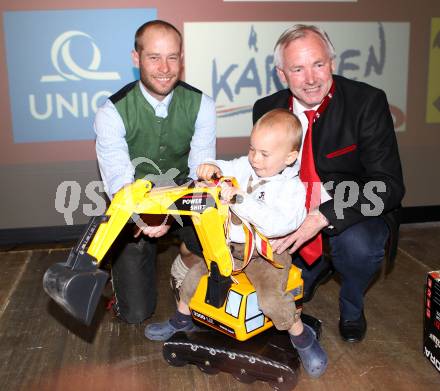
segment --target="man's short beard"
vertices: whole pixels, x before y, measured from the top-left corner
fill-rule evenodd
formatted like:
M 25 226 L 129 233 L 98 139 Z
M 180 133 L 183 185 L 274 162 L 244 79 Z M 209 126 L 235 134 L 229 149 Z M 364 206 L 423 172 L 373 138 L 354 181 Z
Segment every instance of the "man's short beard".
M 159 91 L 157 90 L 154 85 L 153 85 L 147 80 L 141 76 L 141 81 L 144 86 L 148 91 L 161 96 L 165 97 L 172 91 L 173 91 L 176 86 L 178 82 L 178 80 L 176 80 L 174 84 L 171 86 L 169 90 L 164 93 L 165 92 Z

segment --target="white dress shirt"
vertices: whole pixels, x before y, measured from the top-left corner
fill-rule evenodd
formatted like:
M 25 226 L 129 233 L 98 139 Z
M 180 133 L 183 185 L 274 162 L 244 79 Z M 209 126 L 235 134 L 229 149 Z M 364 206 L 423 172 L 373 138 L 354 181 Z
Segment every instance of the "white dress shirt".
M 108 98 L 102 107 L 98 109 L 95 119 L 94 128 L 96 135 L 96 149 L 99 167 L 105 190 L 110 198 L 123 186 L 134 181 L 135 170 L 130 160 L 128 146 L 125 139 L 126 131 L 123 121 L 116 108 Z M 195 130 L 190 145 L 188 164 L 190 171 L 189 176 L 195 179 L 197 166 L 207 159 L 215 159 L 216 133 L 216 115 L 215 102 L 209 96 L 202 94 L 200 107 L 195 124 Z M 161 102 L 149 94 L 141 82 L 139 82 L 143 96 L 150 104 L 154 108 L 156 116 L 166 118 L 168 114 L 168 108 L 173 96 L 172 90 Z

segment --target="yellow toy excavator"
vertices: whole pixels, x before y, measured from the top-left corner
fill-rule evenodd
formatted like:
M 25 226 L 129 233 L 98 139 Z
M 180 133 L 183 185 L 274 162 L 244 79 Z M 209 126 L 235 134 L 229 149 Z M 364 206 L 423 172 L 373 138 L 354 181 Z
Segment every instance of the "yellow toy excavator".
M 220 201 L 220 184 L 224 182 L 236 187 L 235 177 L 223 177 L 217 180 L 205 182 L 195 182 L 182 186 L 153 188 L 152 183 L 146 180 L 139 180 L 119 191 L 115 196 L 105 215 L 92 218 L 76 246 L 72 249 L 66 262 L 52 265 L 46 272 L 43 279 L 43 287 L 47 294 L 69 313 L 86 325 L 90 324 L 109 274 L 100 268 L 101 263 L 110 247 L 130 218 L 136 222 L 142 214 L 167 215 L 186 215 L 190 216 L 202 247 L 209 274 L 202 278 L 195 294 L 189 304 L 194 319 L 232 338 L 220 338 L 217 332 L 194 333 L 190 336 L 180 332 L 164 343 L 163 353 L 166 360 L 172 365 L 179 366 L 189 362 L 198 365 L 201 370 L 212 373 L 222 370 L 231 373 L 240 380 L 247 382 L 257 379 L 267 381 L 276 389 L 291 389 L 296 385 L 299 363 L 297 354 L 292 347 L 287 335 L 273 332 L 260 338 L 260 342 L 246 347 L 233 340 L 245 341 L 270 328 L 273 324 L 259 309 L 255 290 L 243 272 L 234 275 L 233 260 L 228 245 L 229 206 Z M 302 305 L 302 282 L 300 270 L 292 266 L 286 291 L 292 293 L 298 308 Z M 305 317 L 304 321 L 312 325 L 319 334 L 321 322 L 311 317 Z M 282 359 L 279 355 L 283 348 L 285 353 Z M 262 346 L 269 349 L 266 353 L 262 352 Z M 221 358 L 222 353 L 226 354 L 227 360 Z M 259 353 L 252 352 L 256 345 Z M 235 365 L 239 366 L 237 373 Z

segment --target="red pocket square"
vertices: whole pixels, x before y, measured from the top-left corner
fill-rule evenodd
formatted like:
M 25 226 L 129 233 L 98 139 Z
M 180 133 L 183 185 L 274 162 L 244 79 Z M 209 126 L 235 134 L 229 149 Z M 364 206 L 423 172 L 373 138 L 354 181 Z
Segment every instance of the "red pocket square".
M 326 155 L 327 158 L 332 158 L 346 154 L 355 150 L 356 150 L 357 146 L 356 144 L 352 144 L 352 145 L 339 149 Z

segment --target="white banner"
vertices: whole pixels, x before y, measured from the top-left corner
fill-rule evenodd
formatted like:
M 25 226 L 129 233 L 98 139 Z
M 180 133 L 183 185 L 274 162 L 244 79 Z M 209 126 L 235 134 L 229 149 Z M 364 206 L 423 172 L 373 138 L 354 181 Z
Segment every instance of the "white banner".
M 252 124 L 251 111 L 255 101 L 284 87 L 276 76 L 273 63 L 273 48 L 276 41 L 283 31 L 295 22 L 203 22 L 201 23 L 184 23 L 185 45 L 185 80 L 214 98 L 216 102 L 218 122 L 218 137 L 243 137 L 249 135 Z M 406 22 L 300 22 L 318 25 L 328 33 L 336 49 L 336 73 L 351 79 L 363 81 L 384 90 L 387 94 L 397 130 L 405 130 L 406 113 L 409 41 L 410 24 Z

